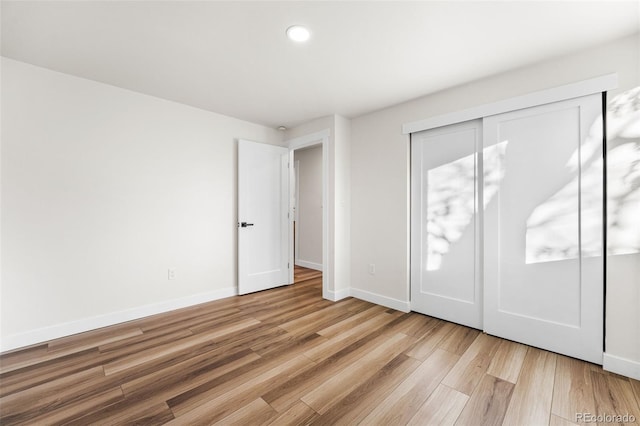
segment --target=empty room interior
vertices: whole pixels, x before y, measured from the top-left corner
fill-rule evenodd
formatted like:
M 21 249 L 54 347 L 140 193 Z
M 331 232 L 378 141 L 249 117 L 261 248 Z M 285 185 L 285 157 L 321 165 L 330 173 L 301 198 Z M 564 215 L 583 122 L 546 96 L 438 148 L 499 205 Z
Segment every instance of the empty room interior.
M 1 0 L 0 138 L 0 424 L 128 425 L 132 424 L 223 425 L 640 425 L 640 1 L 63 1 Z

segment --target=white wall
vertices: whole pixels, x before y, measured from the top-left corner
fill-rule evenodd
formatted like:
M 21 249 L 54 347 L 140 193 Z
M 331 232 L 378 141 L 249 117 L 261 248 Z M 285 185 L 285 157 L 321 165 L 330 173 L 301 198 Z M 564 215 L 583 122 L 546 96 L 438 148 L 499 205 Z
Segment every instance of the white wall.
M 621 96 L 608 96 L 609 105 L 607 126 L 608 132 L 607 180 L 608 196 L 608 244 L 607 275 L 608 279 L 606 313 L 607 318 L 605 368 L 609 366 L 612 370 L 640 380 L 640 180 L 638 176 L 640 169 L 640 83 L 639 80 L 633 97 L 629 97 L 628 92 Z M 629 370 L 629 360 L 635 361 L 634 371 Z M 636 71 L 640 81 L 640 64 Z M 621 97 L 625 99 L 622 103 L 625 107 L 621 108 Z M 630 103 L 634 103 L 635 108 L 630 107 Z
M 3 350 L 167 309 L 234 294 L 236 287 L 236 163 L 238 138 L 282 145 L 282 132 L 262 126 L 3 58 L 2 62 L 1 251 L 1 333 Z M 176 280 L 167 280 L 167 268 L 176 268 Z
M 322 148 L 321 144 L 313 147 L 294 151 L 294 159 L 297 169 L 297 180 L 296 243 L 296 265 L 322 270 L 322 264 Z
M 640 35 L 635 35 L 580 53 L 477 81 L 356 118 L 351 121 L 351 293 L 363 292 L 390 306 L 409 306 L 409 136 L 401 133 L 401 124 L 578 81 L 613 72 L 619 73 L 619 88 L 611 96 L 640 84 Z M 635 362 L 640 362 L 640 298 L 637 284 L 640 280 L 637 256 L 633 261 L 609 259 L 610 272 L 607 294 L 607 353 Z M 369 274 L 368 267 L 372 263 L 376 265 L 375 275 Z M 629 267 L 628 263 L 634 263 L 636 268 Z
M 335 238 L 335 279 L 334 288 L 339 297 L 346 297 L 351 285 L 351 168 L 351 121 L 339 115 L 334 115 L 335 150 L 335 166 L 334 170 L 335 176 Z

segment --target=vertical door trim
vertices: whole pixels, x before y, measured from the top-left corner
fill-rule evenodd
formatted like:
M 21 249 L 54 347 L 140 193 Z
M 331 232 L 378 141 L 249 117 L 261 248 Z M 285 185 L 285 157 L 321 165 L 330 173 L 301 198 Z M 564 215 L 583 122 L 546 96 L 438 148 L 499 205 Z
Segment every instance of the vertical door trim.
M 602 202 L 603 208 L 603 312 L 603 316 L 602 345 L 603 353 L 606 353 L 606 307 L 607 285 L 607 271 L 608 249 L 607 237 L 608 223 L 607 182 L 607 91 L 602 91 L 602 115 L 603 133 L 602 138 L 603 172 L 603 198 Z

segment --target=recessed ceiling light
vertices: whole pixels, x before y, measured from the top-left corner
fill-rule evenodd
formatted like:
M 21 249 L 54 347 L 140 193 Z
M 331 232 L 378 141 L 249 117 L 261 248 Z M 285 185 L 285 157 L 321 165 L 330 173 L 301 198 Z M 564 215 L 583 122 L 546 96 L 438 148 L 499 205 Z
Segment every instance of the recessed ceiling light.
M 284 131 L 288 129 L 284 126 L 279 126 L 277 129 L 281 131 Z
M 310 37 L 310 33 L 308 29 L 302 26 L 298 25 L 290 26 L 286 31 L 287 37 L 293 41 L 298 42 L 303 42 L 307 41 Z

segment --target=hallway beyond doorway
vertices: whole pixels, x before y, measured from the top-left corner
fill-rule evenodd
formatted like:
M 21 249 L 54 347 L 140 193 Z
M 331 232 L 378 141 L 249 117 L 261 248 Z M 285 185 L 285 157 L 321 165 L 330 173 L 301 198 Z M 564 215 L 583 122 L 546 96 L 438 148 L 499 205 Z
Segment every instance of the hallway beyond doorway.
M 296 265 L 294 271 L 294 284 L 313 279 L 322 277 L 322 271 L 312 269 L 299 266 Z

